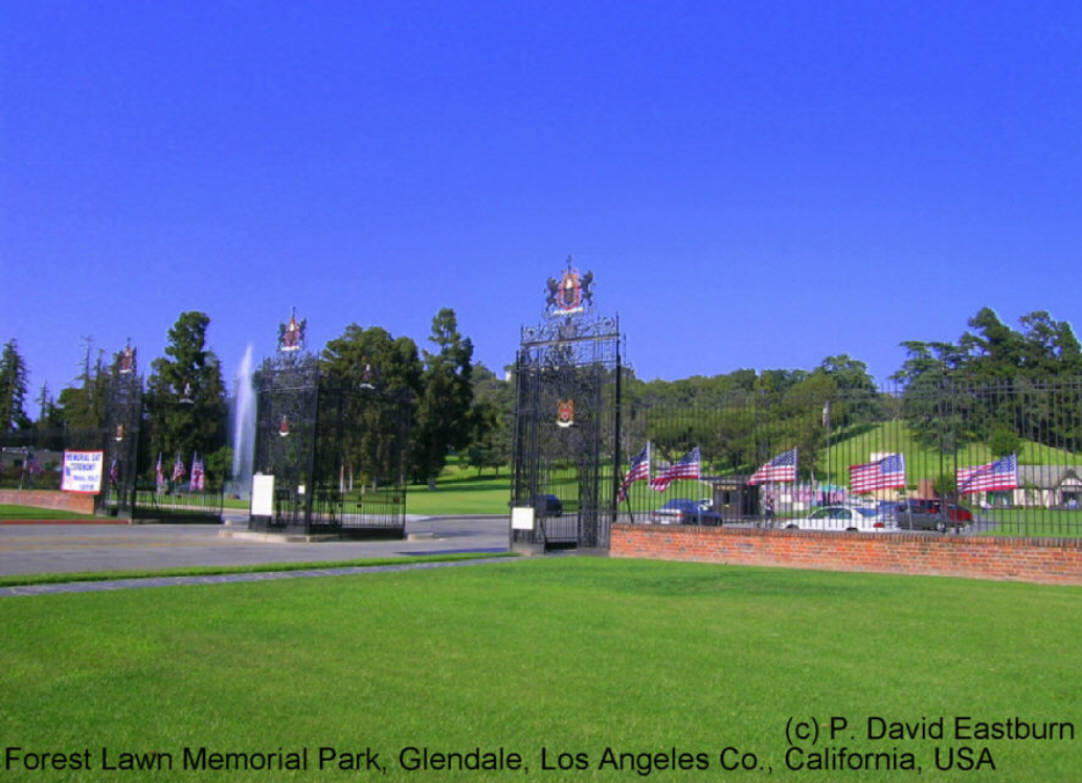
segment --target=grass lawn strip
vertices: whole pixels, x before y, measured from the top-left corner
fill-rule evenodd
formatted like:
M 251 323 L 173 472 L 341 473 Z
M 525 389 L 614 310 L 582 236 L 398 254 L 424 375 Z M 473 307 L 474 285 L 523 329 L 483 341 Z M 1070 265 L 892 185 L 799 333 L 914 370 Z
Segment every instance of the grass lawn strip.
M 198 566 L 153 570 L 129 570 L 98 572 L 64 572 L 60 573 L 0 575 L 0 587 L 28 586 L 32 585 L 83 582 L 186 576 L 210 576 L 214 575 L 330 569 L 390 565 L 404 565 L 429 562 L 443 562 L 517 556 L 513 553 L 478 552 L 435 555 L 422 555 L 387 558 L 371 558 L 336 561 L 323 561 L 299 563 L 279 563 L 244 565 Z
M 915 780 L 917 772 L 873 770 L 791 771 L 785 760 L 807 763 L 813 753 L 845 746 L 848 754 L 912 755 L 927 780 L 1074 781 L 1082 772 L 1079 741 L 869 739 L 866 728 L 869 717 L 917 724 L 970 715 L 974 721 L 1082 722 L 1077 673 L 1082 588 L 588 558 L 539 558 L 480 569 L 427 570 L 305 580 L 45 596 L 0 603 L 6 645 L 0 730 L 7 746 L 88 754 L 94 769 L 50 773 L 8 771 L 9 780 L 100 780 L 103 749 L 114 764 L 126 753 L 166 753 L 174 766 L 154 772 L 153 780 L 345 780 L 358 773 L 317 769 L 319 748 L 332 748 L 338 761 L 369 749 L 378 755 L 387 780 L 632 780 L 647 776 L 652 780 Z M 308 753 L 308 769 L 297 772 L 182 770 L 183 748 L 223 753 Z M 408 746 L 439 752 L 521 753 L 528 772 L 407 771 Z M 846 718 L 851 730 L 792 752 L 784 734 L 790 717 L 827 729 L 831 718 Z M 962 745 L 988 749 L 997 769 L 938 771 L 933 753 Z M 659 770 L 672 751 L 705 756 L 709 771 Z M 755 754 L 755 769 L 724 774 L 719 765 L 724 748 Z M 585 766 L 571 773 L 541 769 L 544 759 Z M 608 749 L 624 755 L 621 770 L 601 766 Z
M 11 520 L 51 520 L 92 521 L 104 522 L 105 518 L 92 515 L 81 514 L 63 510 L 42 508 L 18 505 L 0 504 L 0 521 Z

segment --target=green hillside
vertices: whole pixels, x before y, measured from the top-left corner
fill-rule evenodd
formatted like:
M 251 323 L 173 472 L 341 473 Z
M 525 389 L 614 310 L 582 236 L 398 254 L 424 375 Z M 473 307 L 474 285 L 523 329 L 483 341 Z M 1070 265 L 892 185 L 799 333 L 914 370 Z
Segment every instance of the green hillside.
M 869 462 L 875 453 L 902 453 L 905 458 L 908 479 L 912 485 L 920 478 L 934 479 L 938 474 L 953 475 L 956 468 L 984 464 L 996 458 L 985 443 L 967 443 L 952 453 L 942 454 L 935 448 L 918 443 L 905 421 L 890 421 L 849 433 L 842 432 L 834 434 L 831 446 L 824 450 L 816 464 L 816 478 L 841 485 L 848 485 L 850 465 Z M 1018 455 L 1020 465 L 1053 465 L 1082 464 L 1082 455 L 1023 439 L 1023 446 Z

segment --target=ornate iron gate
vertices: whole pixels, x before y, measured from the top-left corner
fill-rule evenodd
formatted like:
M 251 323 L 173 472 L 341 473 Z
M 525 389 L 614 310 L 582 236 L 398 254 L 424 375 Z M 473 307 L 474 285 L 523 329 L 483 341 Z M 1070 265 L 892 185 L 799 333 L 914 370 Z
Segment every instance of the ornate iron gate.
M 273 477 L 273 499 L 269 515 L 252 514 L 249 525 L 252 529 L 282 532 L 336 533 L 353 537 L 370 536 L 404 537 L 405 525 L 407 447 L 412 401 L 408 394 L 380 389 L 377 379 L 363 378 L 358 386 L 350 387 L 322 376 L 316 358 L 304 350 L 305 324 L 294 317 L 281 327 L 278 354 L 273 360 L 266 360 L 256 375 L 257 405 L 254 469 L 257 477 Z
M 109 379 L 106 396 L 104 453 L 106 474 L 103 478 L 102 505 L 108 514 L 132 517 L 135 504 L 141 424 L 143 415 L 143 382 L 137 371 L 135 350 L 129 343 L 122 351 Z
M 559 281 L 550 278 L 546 321 L 537 327 L 523 327 L 515 368 L 515 415 L 512 505 L 515 509 L 511 534 L 512 545 L 550 549 L 562 547 L 608 547 L 610 524 L 615 513 L 615 460 L 619 450 L 620 355 L 618 318 L 595 316 L 592 311 L 591 273 L 581 275 L 569 264 Z

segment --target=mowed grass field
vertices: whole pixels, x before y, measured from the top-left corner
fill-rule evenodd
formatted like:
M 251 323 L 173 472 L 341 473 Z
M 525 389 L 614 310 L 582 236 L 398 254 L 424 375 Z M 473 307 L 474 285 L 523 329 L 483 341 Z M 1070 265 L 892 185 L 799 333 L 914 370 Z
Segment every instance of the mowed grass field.
M 8 780 L 513 780 L 842 780 L 1075 781 L 1082 778 L 1082 740 L 955 739 L 955 721 L 1059 723 L 1082 729 L 1082 589 L 946 579 L 778 570 L 579 557 L 552 557 L 400 573 L 0 599 L 3 663 L 0 669 L 0 735 Z M 419 755 L 408 748 L 460 756 L 462 766 L 504 753 L 503 770 L 411 769 Z M 63 752 L 66 765 L 86 760 L 91 770 L 26 771 L 28 753 Z M 943 718 L 945 739 L 869 738 L 890 721 L 933 732 Z M 872 751 L 881 755 L 880 767 L 807 769 L 824 750 L 823 765 Z M 276 767 L 305 754 L 308 769 L 290 772 Z M 160 770 L 124 773 L 102 766 L 159 765 Z M 350 765 L 377 763 L 379 771 L 339 770 L 345 758 Z M 203 770 L 184 769 L 186 747 L 196 763 L 203 748 Z M 235 771 L 241 757 L 272 769 Z M 520 754 L 522 769 L 506 768 L 511 753 Z M 817 742 L 795 736 L 818 731 Z M 922 770 L 893 769 L 908 761 Z
M 60 510 L 48 509 L 8 504 L 0 504 L 0 520 L 51 520 L 76 522 L 81 521 L 101 521 L 98 517 Z

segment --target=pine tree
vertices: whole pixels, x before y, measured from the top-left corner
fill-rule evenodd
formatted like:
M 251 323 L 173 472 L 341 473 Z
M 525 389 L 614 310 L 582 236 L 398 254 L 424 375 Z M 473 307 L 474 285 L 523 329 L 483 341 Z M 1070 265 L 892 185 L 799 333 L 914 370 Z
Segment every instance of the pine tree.
M 449 308 L 443 308 L 434 316 L 430 340 L 439 350 L 435 352 L 424 351 L 425 368 L 422 381 L 423 390 L 418 409 L 418 421 L 411 453 L 415 481 L 426 481 L 432 486 L 445 464 L 450 449 L 463 449 L 470 441 L 470 420 L 469 413 L 473 399 L 471 379 L 472 342 L 459 334 L 455 312 Z
M 152 372 L 148 382 L 147 405 L 150 416 L 150 454 L 164 453 L 167 458 L 178 453 L 187 460 L 193 452 L 208 455 L 220 448 L 225 441 L 227 407 L 219 360 L 206 345 L 206 331 L 211 319 L 204 312 L 183 312 L 168 333 L 169 342 L 165 350 L 166 356 L 152 361 Z
M 31 422 L 26 413 L 24 407 L 27 392 L 28 374 L 25 363 L 18 351 L 16 341 L 13 337 L 5 344 L 0 356 L 0 431 L 13 431 L 31 426 Z

